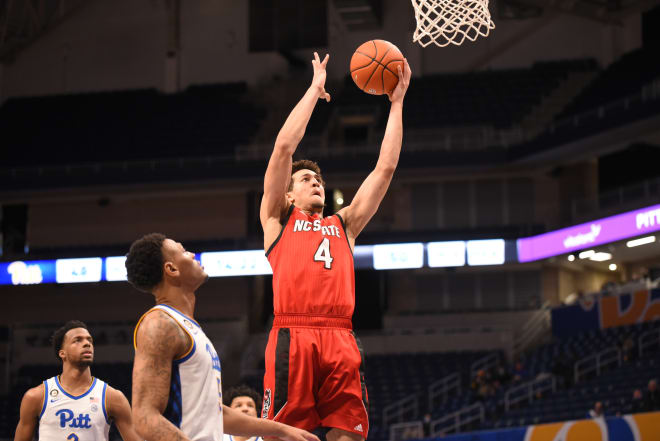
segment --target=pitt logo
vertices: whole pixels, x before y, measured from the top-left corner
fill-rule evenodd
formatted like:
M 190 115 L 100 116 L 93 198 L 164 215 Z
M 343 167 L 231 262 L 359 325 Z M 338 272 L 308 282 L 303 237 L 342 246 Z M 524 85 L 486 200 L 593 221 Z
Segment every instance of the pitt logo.
M 55 415 L 60 417 L 60 427 L 63 428 L 67 427 L 68 422 L 68 427 L 75 428 L 80 428 L 87 429 L 91 428 L 91 419 L 89 414 L 79 414 L 76 419 L 72 410 L 66 409 L 61 409 L 56 412 Z
M 304 231 L 306 232 L 311 231 L 316 232 L 321 231 L 322 235 L 327 236 L 332 236 L 341 237 L 339 228 L 333 225 L 323 226 L 321 224 L 321 220 L 317 219 L 312 222 L 303 220 L 296 220 L 294 225 L 293 232 Z

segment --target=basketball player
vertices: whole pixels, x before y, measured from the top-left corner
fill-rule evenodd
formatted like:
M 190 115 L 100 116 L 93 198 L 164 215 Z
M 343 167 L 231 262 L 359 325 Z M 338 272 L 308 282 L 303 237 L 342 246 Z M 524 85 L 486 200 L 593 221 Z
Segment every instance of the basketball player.
M 319 441 L 317 437 L 302 430 L 282 424 L 248 417 L 241 412 L 222 405 L 221 364 L 213 345 L 194 318 L 195 291 L 209 278 L 193 254 L 185 250 L 181 244 L 158 233 L 153 233 L 136 240 L 131 246 L 126 261 L 128 281 L 138 289 L 154 294 L 156 305 L 140 317 L 134 333 L 135 356 L 133 371 L 133 416 L 137 432 L 148 441 L 166 440 L 223 441 L 223 427 L 228 433 L 243 436 L 272 436 L 288 441 Z
M 115 423 L 124 441 L 135 441 L 140 440 L 132 425 L 130 405 L 122 392 L 111 387 L 99 379 L 92 377 L 90 370 L 94 355 L 93 340 L 84 322 L 71 320 L 53 334 L 52 339 L 55 355 L 62 363 L 62 374 L 45 380 L 42 384 L 27 391 L 22 399 L 19 422 L 15 434 L 14 441 L 32 441 L 36 426 L 39 423 L 39 440 L 95 441 L 107 440 L 111 421 Z
M 252 417 L 258 418 L 259 410 L 257 407 L 257 403 L 261 403 L 261 396 L 253 389 L 245 385 L 230 388 L 225 394 L 223 398 L 225 403 L 230 407 Z M 263 441 L 262 437 L 254 437 L 236 436 L 225 434 L 224 437 L 224 441 Z
M 411 75 L 410 67 L 405 59 L 403 73 L 399 67 L 399 83 L 389 96 L 391 104 L 388 122 L 376 167 L 361 185 L 350 205 L 330 217 L 322 217 L 325 204 L 324 182 L 317 164 L 307 160 L 292 162 L 292 156 L 302 138 L 316 103 L 319 99 L 331 100 L 324 88 L 328 55 L 321 62 L 316 52 L 313 61 L 314 76 L 310 87 L 288 117 L 279 133 L 266 171 L 260 217 L 264 232 L 264 247 L 273 271 L 274 311 L 275 316 L 265 355 L 266 365 L 262 416 L 309 430 L 322 426 L 330 429 L 326 436 L 329 441 L 365 440 L 368 433 L 368 399 L 364 381 L 361 351 L 352 330 L 351 320 L 355 303 L 353 250 L 356 238 L 377 210 L 387 190 L 398 162 L 402 141 L 402 105 Z

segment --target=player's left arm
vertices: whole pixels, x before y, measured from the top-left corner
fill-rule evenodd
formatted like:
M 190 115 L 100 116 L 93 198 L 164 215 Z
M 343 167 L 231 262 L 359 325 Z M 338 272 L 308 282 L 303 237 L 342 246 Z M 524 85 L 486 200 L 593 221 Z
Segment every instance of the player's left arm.
M 337 212 L 344 220 L 349 241 L 353 247 L 356 238 L 376 212 L 388 189 L 399 160 L 402 143 L 403 132 L 402 113 L 404 97 L 409 85 L 411 76 L 411 70 L 405 58 L 403 71 L 398 67 L 399 80 L 396 87 L 389 96 L 391 104 L 388 120 L 377 163 L 375 168 L 364 181 L 358 190 L 350 205 Z
M 131 408 L 129 403 L 124 394 L 120 391 L 111 387 L 108 384 L 106 392 L 106 409 L 108 413 L 108 418 L 114 422 L 124 441 L 142 441 L 143 439 L 138 435 L 133 426 Z
M 236 436 L 248 436 L 273 437 L 283 441 L 320 441 L 317 436 L 307 431 L 268 419 L 256 418 L 252 416 L 248 416 L 241 412 L 223 404 L 222 408 L 224 432 Z

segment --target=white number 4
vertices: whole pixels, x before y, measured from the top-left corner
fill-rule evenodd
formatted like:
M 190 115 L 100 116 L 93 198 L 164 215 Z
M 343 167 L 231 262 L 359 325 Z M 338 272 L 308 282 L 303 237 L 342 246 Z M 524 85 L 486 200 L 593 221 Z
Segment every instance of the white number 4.
M 334 260 L 330 253 L 329 244 L 329 239 L 325 237 L 320 244 L 314 256 L 314 261 L 320 262 L 324 262 L 324 269 L 331 269 L 331 265 L 333 260 Z

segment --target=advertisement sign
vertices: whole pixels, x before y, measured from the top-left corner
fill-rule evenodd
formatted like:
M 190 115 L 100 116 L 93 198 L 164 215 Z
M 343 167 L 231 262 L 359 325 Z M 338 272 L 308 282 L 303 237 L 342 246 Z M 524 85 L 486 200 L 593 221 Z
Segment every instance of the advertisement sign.
M 466 263 L 466 245 L 465 241 L 448 241 L 444 242 L 431 242 L 427 244 L 428 267 L 455 267 L 464 266 Z
M 0 285 L 29 285 L 45 283 L 51 283 L 55 282 L 55 261 L 16 261 L 7 263 L 0 263 Z
M 442 441 L 580 441 L 658 441 L 660 437 L 660 412 L 649 412 L 606 418 L 599 418 L 588 420 L 567 421 L 530 426 L 443 436 Z
M 239 276 L 254 275 L 263 275 L 272 274 L 272 270 L 263 250 L 248 250 L 246 251 L 209 252 L 201 253 L 201 263 L 209 277 Z
M 373 246 L 373 267 L 377 270 L 402 269 L 421 268 L 424 263 L 424 245 L 421 243 L 403 243 L 399 244 L 385 244 Z
M 575 251 L 653 232 L 660 230 L 660 205 L 656 205 L 570 227 L 535 236 L 517 240 L 518 258 L 519 262 L 528 262 Z
M 99 257 L 93 258 L 61 259 L 55 260 L 56 274 L 56 283 L 73 283 L 98 282 L 102 280 L 102 276 L 103 260 Z
M 472 266 L 487 265 L 502 265 L 505 261 L 505 241 L 502 239 L 493 239 L 491 240 L 481 240 L 467 241 L 467 255 L 468 265 Z
M 124 256 L 114 256 L 105 258 L 105 281 L 127 281 L 127 274 L 125 265 L 126 257 Z

